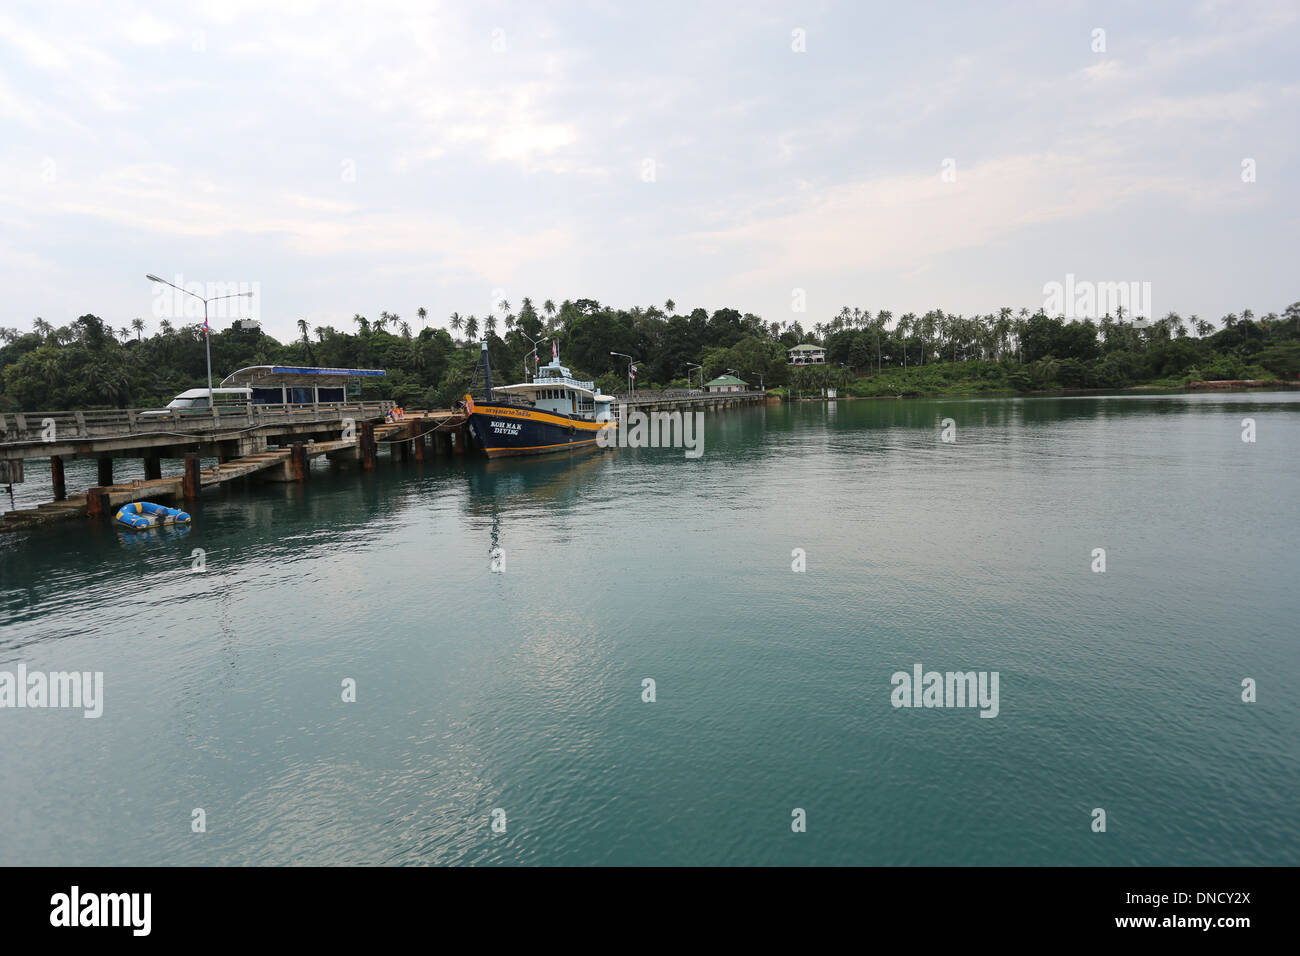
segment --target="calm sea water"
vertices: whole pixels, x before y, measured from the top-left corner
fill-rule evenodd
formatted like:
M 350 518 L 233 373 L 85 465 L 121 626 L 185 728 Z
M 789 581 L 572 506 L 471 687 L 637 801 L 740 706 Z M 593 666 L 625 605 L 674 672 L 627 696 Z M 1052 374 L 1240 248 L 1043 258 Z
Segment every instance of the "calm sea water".
M 0 864 L 1300 864 L 1300 668 L 1296 547 L 1300 532 L 1300 394 L 1250 394 L 843 402 L 744 409 L 708 415 L 704 457 L 646 448 L 522 462 L 382 462 L 374 474 L 318 468 L 307 487 L 247 484 L 204 496 L 191 529 L 136 537 L 79 522 L 0 540 L 0 669 L 103 671 L 105 712 L 0 709 Z M 893 709 L 891 675 L 924 669 L 999 672 L 999 716 L 986 720 L 974 709 Z M 1258 681 L 1258 702 L 1241 701 L 1243 679 Z M 193 549 L 206 551 L 207 572 L 190 573 Z M 956 443 L 940 441 L 941 419 L 955 420 Z M 1106 833 L 1092 833 L 1093 808 L 1106 810 Z M 1242 418 L 1255 419 L 1257 441 L 1242 442 Z M 207 832 L 191 832 L 193 809 L 205 810 Z M 1106 573 L 1092 572 L 1094 548 L 1106 549 Z M 793 809 L 806 811 L 807 832 L 792 832 Z M 807 572 L 792 572 L 793 549 L 805 550 Z M 643 679 L 655 680 L 656 702 L 642 702 Z M 356 702 L 342 701 L 343 680 L 356 680 Z M 505 833 L 492 831 L 493 809 L 505 811 Z M 489 567 L 499 546 L 505 572 Z

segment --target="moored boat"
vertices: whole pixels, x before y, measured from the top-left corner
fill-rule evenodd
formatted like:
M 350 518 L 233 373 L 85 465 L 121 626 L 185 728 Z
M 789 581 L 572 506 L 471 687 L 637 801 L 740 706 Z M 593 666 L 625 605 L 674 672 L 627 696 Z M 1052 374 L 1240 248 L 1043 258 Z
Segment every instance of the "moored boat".
M 532 455 L 595 447 L 601 429 L 616 427 L 613 409 L 614 397 L 599 393 L 594 382 L 574 380 L 569 369 L 560 364 L 557 347 L 553 344 L 552 362 L 538 369 L 531 382 L 492 387 L 490 366 L 485 342 L 482 348 L 485 383 L 485 401 L 477 403 L 467 394 L 465 401 L 470 432 L 477 447 L 490 458 L 518 455 Z
M 150 502 L 131 502 L 119 509 L 115 516 L 116 523 L 120 526 L 136 530 L 143 530 L 166 524 L 188 524 L 192 518 L 187 512 Z

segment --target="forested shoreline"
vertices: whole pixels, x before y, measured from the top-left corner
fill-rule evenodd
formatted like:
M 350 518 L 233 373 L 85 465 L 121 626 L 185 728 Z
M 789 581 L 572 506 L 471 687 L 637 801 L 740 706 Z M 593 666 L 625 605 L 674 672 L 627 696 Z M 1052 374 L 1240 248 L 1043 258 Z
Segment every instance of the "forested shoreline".
M 636 389 L 681 388 L 729 372 L 784 395 L 817 391 L 830 384 L 853 396 L 1167 386 L 1217 379 L 1296 379 L 1300 374 L 1300 302 L 1258 317 L 1250 309 L 1224 316 L 1216 323 L 1171 312 L 1159 320 L 1134 322 L 1122 313 L 1093 322 L 1006 308 L 995 314 L 967 317 L 936 311 L 900 315 L 846 307 L 823 323 L 773 322 L 732 309 L 678 313 L 675 303 L 617 310 L 590 299 L 535 302 L 525 297 L 516 309 L 506 300 L 487 316 L 453 314 L 436 323 L 421 306 L 410 320 L 384 310 L 375 320 L 356 313 L 345 330 L 298 320 L 298 336 L 283 343 L 257 329 L 214 328 L 211 339 L 214 381 L 245 366 L 271 364 L 385 369 L 385 379 L 363 385 L 362 397 L 392 399 L 407 407 L 447 407 L 471 385 L 482 339 L 487 340 L 495 373 L 506 381 L 522 380 L 536 341 L 543 365 L 554 340 L 566 365 L 608 392 L 626 390 L 627 360 L 610 353 L 625 353 L 637 360 Z M 60 326 L 38 317 L 29 331 L 0 327 L 0 412 L 161 406 L 185 389 L 207 384 L 203 324 L 136 319 L 117 327 L 89 313 Z M 826 347 L 826 366 L 787 366 L 787 349 L 803 342 Z

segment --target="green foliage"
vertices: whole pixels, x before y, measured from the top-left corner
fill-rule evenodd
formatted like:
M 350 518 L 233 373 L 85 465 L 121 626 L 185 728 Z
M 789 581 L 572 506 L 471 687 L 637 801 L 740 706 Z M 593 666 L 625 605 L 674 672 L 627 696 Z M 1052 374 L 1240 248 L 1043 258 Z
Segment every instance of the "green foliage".
M 449 407 L 471 388 L 480 359 L 478 329 L 484 328 L 496 382 L 522 381 L 537 339 L 540 362 L 547 362 L 552 340 L 576 376 L 595 380 L 599 389 L 616 395 L 627 388 L 627 354 L 638 362 L 637 388 L 684 387 L 734 370 L 742 379 L 780 395 L 811 395 L 833 386 L 844 394 L 871 396 L 1073 388 L 1123 388 L 1145 383 L 1300 376 L 1300 302 L 1257 320 L 1249 311 L 1223 318 L 1223 328 L 1174 315 L 1142 325 L 1107 315 L 1098 324 L 1003 308 L 997 315 L 962 317 L 935 310 L 898 316 L 845 307 L 831 319 L 805 328 L 799 322 L 771 323 L 734 309 L 680 311 L 652 306 L 617 310 L 592 299 L 566 300 L 557 307 L 548 298 L 539 309 L 526 297 L 515 315 L 502 316 L 503 336 L 482 317 L 451 315 L 448 330 L 426 326 L 415 336 L 387 311 L 374 321 L 357 313 L 340 329 L 299 321 L 292 341 L 283 343 L 256 330 L 215 330 L 211 338 L 213 374 L 217 381 L 241 367 L 263 364 L 302 364 L 385 369 L 386 378 L 364 384 L 363 397 L 395 399 L 408 407 Z M 60 329 L 39 318 L 32 333 L 0 328 L 0 411 L 162 406 L 182 390 L 206 383 L 205 341 L 201 326 L 163 323 L 149 335 L 142 320 L 112 327 L 95 315 L 83 315 Z M 826 366 L 788 366 L 787 349 L 809 341 L 827 348 Z

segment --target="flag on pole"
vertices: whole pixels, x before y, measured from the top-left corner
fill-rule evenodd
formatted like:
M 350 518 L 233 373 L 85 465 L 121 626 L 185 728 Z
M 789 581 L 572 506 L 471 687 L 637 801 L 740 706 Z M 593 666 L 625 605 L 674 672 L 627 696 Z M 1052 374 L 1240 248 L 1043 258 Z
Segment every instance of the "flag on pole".
M 633 379 L 635 379 L 637 370 L 635 365 L 630 366 L 630 374 Z
M 558 349 L 557 342 L 553 340 L 553 360 L 558 361 Z

